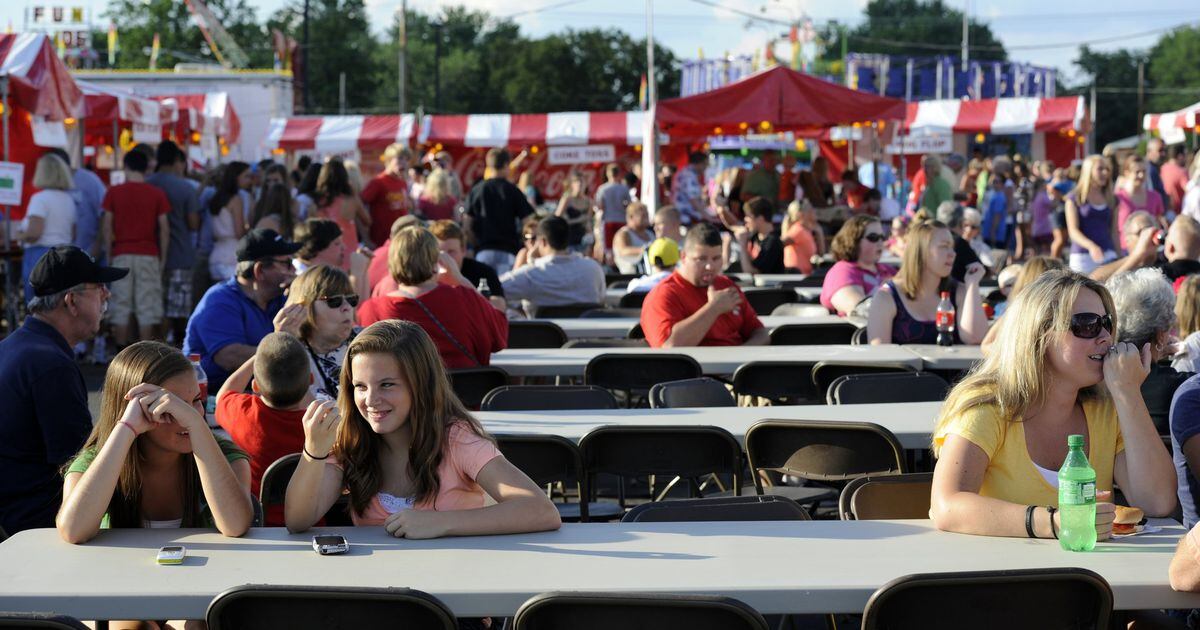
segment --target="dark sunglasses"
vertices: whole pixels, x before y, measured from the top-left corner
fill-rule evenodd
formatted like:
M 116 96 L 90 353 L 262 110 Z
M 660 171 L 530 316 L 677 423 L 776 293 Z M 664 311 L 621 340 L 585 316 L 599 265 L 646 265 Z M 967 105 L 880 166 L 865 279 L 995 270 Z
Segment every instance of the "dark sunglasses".
M 1069 328 L 1071 333 L 1076 337 L 1082 339 L 1093 339 L 1099 336 L 1101 329 L 1107 330 L 1112 335 L 1114 328 L 1113 320 L 1110 314 L 1101 315 L 1094 313 L 1080 313 L 1071 316 Z
M 335 309 L 340 308 L 344 300 L 353 308 L 357 306 L 359 301 L 359 295 L 348 295 L 340 296 L 331 296 L 319 298 L 320 300 L 325 302 L 330 308 Z
M 878 243 L 885 240 L 885 238 L 882 234 L 874 233 L 864 235 L 864 239 L 872 243 Z

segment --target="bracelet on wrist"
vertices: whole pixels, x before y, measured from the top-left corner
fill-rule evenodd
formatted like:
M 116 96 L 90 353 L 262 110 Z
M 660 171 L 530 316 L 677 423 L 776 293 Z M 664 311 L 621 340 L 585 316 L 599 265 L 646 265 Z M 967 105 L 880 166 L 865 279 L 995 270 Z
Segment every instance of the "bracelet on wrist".
M 135 438 L 139 435 L 137 431 L 126 421 L 121 420 L 116 424 L 123 425 L 130 430 L 133 434 Z
M 1028 539 L 1029 538 L 1037 538 L 1036 534 L 1033 527 L 1033 518 L 1034 512 L 1037 506 L 1035 505 L 1030 505 L 1026 507 L 1025 520 L 1025 526 Z
M 324 456 L 318 457 L 307 451 L 307 446 L 302 446 L 303 454 L 312 460 L 318 461 L 327 459 L 331 453 L 327 453 Z
M 1059 537 L 1058 531 L 1055 522 L 1055 515 L 1058 511 L 1056 507 L 1051 506 L 1047 506 L 1046 510 L 1047 509 L 1049 516 L 1051 531 L 1052 535 L 1054 539 L 1058 539 Z

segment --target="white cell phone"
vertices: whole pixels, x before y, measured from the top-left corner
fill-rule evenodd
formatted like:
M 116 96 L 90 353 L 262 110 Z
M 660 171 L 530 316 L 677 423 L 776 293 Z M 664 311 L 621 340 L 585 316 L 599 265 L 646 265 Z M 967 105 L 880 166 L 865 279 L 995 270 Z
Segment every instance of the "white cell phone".
M 157 563 L 161 565 L 177 565 L 182 563 L 186 555 L 186 548 L 182 546 L 165 546 L 160 548 L 157 555 Z
M 341 554 L 347 552 L 349 548 L 349 543 L 342 535 L 315 535 L 312 540 L 313 547 L 316 552 L 321 555 L 332 555 Z

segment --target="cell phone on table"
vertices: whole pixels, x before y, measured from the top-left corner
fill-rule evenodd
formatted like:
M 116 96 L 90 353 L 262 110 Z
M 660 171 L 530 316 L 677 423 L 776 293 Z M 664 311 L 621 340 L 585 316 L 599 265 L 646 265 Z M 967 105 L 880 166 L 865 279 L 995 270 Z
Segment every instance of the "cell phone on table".
M 347 552 L 349 548 L 349 544 L 343 536 L 339 535 L 315 535 L 312 540 L 313 547 L 316 552 L 321 555 L 334 555 Z
M 160 548 L 157 555 L 157 563 L 161 565 L 175 565 L 182 564 L 186 555 L 186 549 L 182 546 L 165 546 Z

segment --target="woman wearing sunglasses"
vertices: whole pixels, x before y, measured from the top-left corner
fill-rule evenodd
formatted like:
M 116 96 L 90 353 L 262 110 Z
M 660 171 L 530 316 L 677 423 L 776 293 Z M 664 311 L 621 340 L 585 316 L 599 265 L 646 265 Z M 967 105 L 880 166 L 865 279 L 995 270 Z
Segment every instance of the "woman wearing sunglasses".
M 309 268 L 298 276 L 292 283 L 285 309 L 294 306 L 302 310 L 303 315 L 297 314 L 298 326 L 291 332 L 300 338 L 308 350 L 313 381 L 312 390 L 315 396 L 336 399 L 341 369 L 349 344 L 359 330 L 355 323 L 355 309 L 359 302 L 348 275 L 337 267 L 321 264 Z
M 820 303 L 829 310 L 843 316 L 853 311 L 860 302 L 871 295 L 881 285 L 897 273 L 893 267 L 878 263 L 885 248 L 885 237 L 879 218 L 868 215 L 858 215 L 848 219 L 832 240 L 831 249 L 837 261 L 826 275 L 820 296 Z
M 1151 516 L 1166 516 L 1176 507 L 1176 481 L 1173 464 L 1150 419 L 1140 388 L 1150 370 L 1151 347 L 1116 342 L 1113 300 L 1102 284 L 1064 269 L 1047 272 L 1025 288 L 1010 307 L 995 347 L 980 366 L 950 392 L 934 428 L 933 450 L 938 459 L 933 478 L 930 516 L 939 529 L 978 535 L 1055 538 L 1061 524 L 1057 512 L 1057 473 L 1067 454 L 1067 435 L 1083 434 L 1089 462 L 1096 472 L 1097 505 L 1096 524 L 1098 539 L 1110 538 L 1114 511 L 1110 497 L 1115 480 L 1130 503 Z

